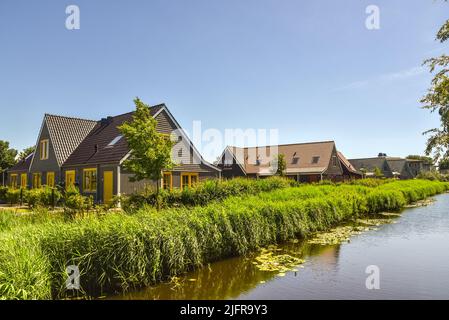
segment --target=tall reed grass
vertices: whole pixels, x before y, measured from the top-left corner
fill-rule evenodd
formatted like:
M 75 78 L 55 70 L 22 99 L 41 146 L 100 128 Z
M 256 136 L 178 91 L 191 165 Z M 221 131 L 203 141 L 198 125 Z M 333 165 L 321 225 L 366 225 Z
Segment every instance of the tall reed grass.
M 82 293 L 88 295 L 109 294 L 146 286 L 201 266 L 206 263 L 232 256 L 243 255 L 260 247 L 294 238 L 303 238 L 316 231 L 326 230 L 343 221 L 374 212 L 389 210 L 399 211 L 404 205 L 448 190 L 449 183 L 416 180 L 391 182 L 374 187 L 359 185 L 311 185 L 281 189 L 250 196 L 232 197 L 204 206 L 173 208 L 157 212 L 151 207 L 145 207 L 130 215 L 116 213 L 104 216 L 91 216 L 69 222 L 58 219 L 37 223 L 22 223 L 0 232 L 0 296 L 5 299 L 38 299 L 61 298 L 71 294 L 65 290 L 66 266 L 77 265 L 81 272 Z

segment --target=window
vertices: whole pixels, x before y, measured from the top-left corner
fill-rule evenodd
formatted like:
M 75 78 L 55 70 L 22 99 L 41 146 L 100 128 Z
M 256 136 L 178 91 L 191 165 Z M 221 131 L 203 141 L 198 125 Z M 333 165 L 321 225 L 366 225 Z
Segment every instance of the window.
M 69 170 L 65 172 L 65 183 L 66 189 L 68 189 L 73 186 L 75 186 L 75 180 L 76 174 L 75 170 Z
M 55 186 L 55 173 L 53 172 L 47 172 L 47 178 L 46 183 L 48 187 L 50 187 L 54 188 Z
M 123 136 L 124 135 L 120 135 L 118 136 L 111 141 L 107 146 L 108 147 L 112 147 L 119 141 L 120 141 Z
M 314 156 L 312 159 L 312 164 L 317 164 L 319 162 L 320 158 L 320 156 Z
M 11 174 L 10 179 L 10 186 L 12 189 L 16 189 L 17 187 L 17 182 L 18 184 L 17 178 L 18 180 L 18 175 L 16 174 Z
M 97 169 L 95 168 L 90 168 L 88 169 L 84 169 L 83 174 L 83 192 L 91 192 L 95 193 L 97 190 Z
M 178 158 L 181 158 L 183 155 L 183 151 L 184 150 L 180 149 L 178 151 Z
M 21 174 L 21 188 L 27 188 L 27 175 L 28 174 L 25 173 Z
M 181 189 L 185 189 L 186 188 L 191 187 L 198 182 L 198 173 L 182 173 L 181 176 Z
M 164 172 L 163 175 L 163 189 L 168 190 L 172 190 L 172 173 L 170 172 Z
M 49 140 L 47 139 L 43 140 L 41 140 L 40 145 L 40 159 L 42 160 L 46 160 L 48 159 L 49 151 Z
M 293 157 L 292 162 L 292 164 L 298 164 L 299 160 L 299 157 Z
M 33 180 L 32 187 L 35 188 L 40 188 L 41 186 L 41 173 L 33 173 Z

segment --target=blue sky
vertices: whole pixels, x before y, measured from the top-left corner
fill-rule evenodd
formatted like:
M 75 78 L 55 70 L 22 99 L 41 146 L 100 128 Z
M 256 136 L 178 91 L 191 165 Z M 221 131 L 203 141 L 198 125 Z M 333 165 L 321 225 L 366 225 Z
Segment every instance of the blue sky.
M 261 0 L 195 0 L 103 1 L 99 0 L 43 1 L 1 0 L 0 8 L 0 138 L 11 142 L 13 147 L 20 149 L 35 143 L 44 113 L 59 114 L 94 119 L 124 113 L 133 109 L 132 99 L 136 96 L 151 104 L 165 102 L 184 129 L 191 130 L 193 121 L 201 119 L 203 128 L 275 128 L 279 129 L 279 143 L 289 143 L 326 140 L 335 140 L 339 149 L 348 157 L 369 157 L 381 152 L 396 156 L 423 153 L 426 138 L 420 133 L 438 125 L 438 117 L 420 108 L 419 100 L 429 87 L 431 75 L 420 65 L 425 58 L 449 52 L 448 47 L 435 41 L 435 34 L 449 15 L 449 4 L 440 1 L 358 0 L 335 1 Z M 72 4 L 78 5 L 81 13 L 81 29 L 69 31 L 65 27 L 65 8 Z M 380 30 L 368 30 L 365 26 L 365 8 L 372 3 L 380 8 Z

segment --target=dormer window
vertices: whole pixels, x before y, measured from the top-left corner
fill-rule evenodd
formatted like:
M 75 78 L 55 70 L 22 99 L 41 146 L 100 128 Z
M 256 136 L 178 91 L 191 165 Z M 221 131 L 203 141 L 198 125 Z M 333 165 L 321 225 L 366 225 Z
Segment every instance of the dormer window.
M 312 164 L 318 164 L 319 160 L 320 160 L 320 156 L 314 156 L 312 159 Z
M 112 147 L 119 141 L 120 141 L 123 136 L 121 135 L 120 135 L 116 137 L 106 146 L 108 147 Z
M 45 139 L 40 141 L 40 160 L 47 160 L 49 156 L 49 140 L 47 139 Z

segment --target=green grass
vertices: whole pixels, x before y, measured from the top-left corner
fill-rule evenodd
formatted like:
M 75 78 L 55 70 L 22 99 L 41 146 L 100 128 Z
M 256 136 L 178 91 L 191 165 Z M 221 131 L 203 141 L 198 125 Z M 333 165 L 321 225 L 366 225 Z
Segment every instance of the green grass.
M 99 295 L 120 292 L 153 284 L 217 260 L 232 256 L 243 255 L 264 246 L 294 238 L 304 238 L 314 232 L 328 229 L 346 220 L 381 211 L 399 211 L 408 203 L 426 198 L 449 189 L 449 183 L 414 180 L 389 182 L 372 187 L 361 184 L 349 185 L 309 185 L 283 188 L 248 196 L 232 196 L 204 206 L 173 208 L 158 212 L 150 207 L 143 208 L 130 215 L 115 213 L 103 216 L 91 215 L 84 218 L 67 221 L 63 219 L 47 217 L 33 221 L 29 219 L 14 221 L 18 217 L 10 216 L 0 219 L 0 296 L 5 299 L 39 299 L 62 298 L 67 295 L 65 288 L 65 268 L 69 265 L 76 265 L 80 267 L 83 293 L 87 295 Z

